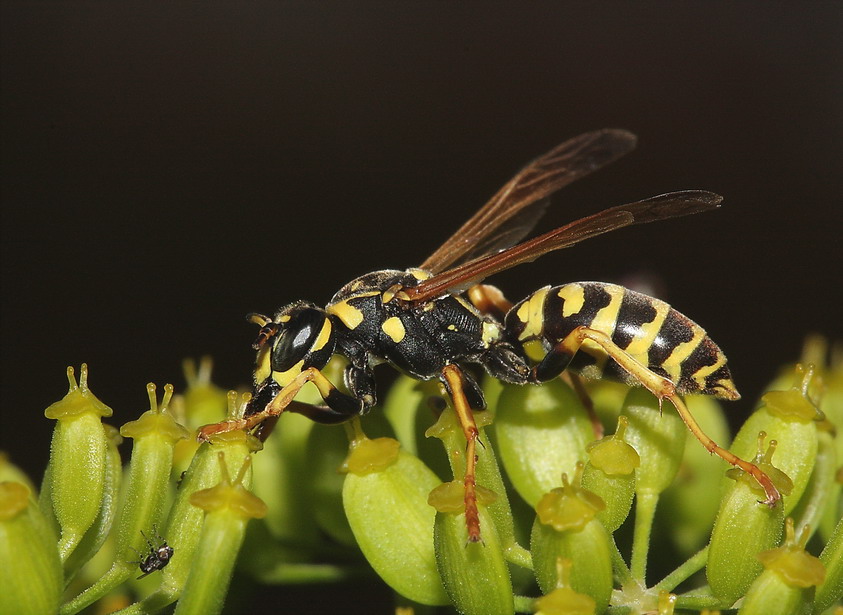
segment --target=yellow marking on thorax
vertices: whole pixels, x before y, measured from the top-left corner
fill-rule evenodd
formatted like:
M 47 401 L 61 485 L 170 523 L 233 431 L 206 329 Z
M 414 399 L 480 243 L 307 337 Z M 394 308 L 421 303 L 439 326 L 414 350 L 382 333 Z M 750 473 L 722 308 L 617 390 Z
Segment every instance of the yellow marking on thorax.
M 526 301 L 521 305 L 516 313 L 516 315 L 525 326 L 524 330 L 519 336 L 519 340 L 524 340 L 533 337 L 538 337 L 541 335 L 543 326 L 543 311 L 544 303 L 549 287 L 545 287 L 537 291 Z
M 416 268 L 412 268 L 407 270 L 407 272 L 414 276 L 417 280 L 422 281 L 430 278 L 431 274 L 427 271 L 422 269 Z
M 325 317 L 322 328 L 311 349 L 311 352 L 315 352 L 320 350 L 327 344 L 330 339 L 332 328 L 331 321 Z
M 480 313 L 476 306 L 469 301 L 465 296 L 461 295 L 451 295 L 452 298 L 469 312 L 476 315 L 480 318 Z
M 393 316 L 384 321 L 381 327 L 382 329 L 396 344 L 401 342 L 404 338 L 406 334 L 406 330 L 401 320 L 397 317 Z
M 585 295 L 583 286 L 576 284 L 568 284 L 559 289 L 558 296 L 564 300 L 562 315 L 564 319 L 578 313 L 582 310 L 585 302 Z
M 291 317 L 289 314 L 284 314 L 286 315 L 283 315 L 278 319 L 279 323 L 285 323 L 289 321 L 290 321 Z
M 626 352 L 645 364 L 647 364 L 647 353 L 656 338 L 671 307 L 666 303 L 657 299 L 649 298 L 650 304 L 654 309 L 656 313 L 653 321 L 641 325 L 638 332 L 627 347 Z
M 279 385 L 283 387 L 291 383 L 295 377 L 301 373 L 304 364 L 304 360 L 301 360 L 292 367 L 290 369 L 283 372 L 272 372 L 272 377 Z
M 348 304 L 347 300 L 343 300 L 328 306 L 326 311 L 331 314 L 339 318 L 345 325 L 348 329 L 353 330 L 363 321 L 364 317 L 363 313 L 357 308 Z
M 705 331 L 697 325 L 692 323 L 691 329 L 693 334 L 691 340 L 681 343 L 675 347 L 671 353 L 663 362 L 661 366 L 666 370 L 671 378 L 676 382 L 681 374 L 681 368 L 682 364 L 700 344 L 706 336 Z
M 481 340 L 486 345 L 499 340 L 501 336 L 501 330 L 497 323 L 484 321 L 482 327 Z

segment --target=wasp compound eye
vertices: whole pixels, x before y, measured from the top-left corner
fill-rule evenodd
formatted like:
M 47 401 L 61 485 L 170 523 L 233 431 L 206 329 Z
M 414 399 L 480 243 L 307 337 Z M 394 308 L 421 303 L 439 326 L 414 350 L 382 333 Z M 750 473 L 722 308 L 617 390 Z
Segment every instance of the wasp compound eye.
M 281 372 L 287 371 L 304 358 L 314 347 L 325 324 L 326 316 L 324 312 L 316 308 L 306 308 L 292 315 L 274 346 L 272 350 L 272 369 Z

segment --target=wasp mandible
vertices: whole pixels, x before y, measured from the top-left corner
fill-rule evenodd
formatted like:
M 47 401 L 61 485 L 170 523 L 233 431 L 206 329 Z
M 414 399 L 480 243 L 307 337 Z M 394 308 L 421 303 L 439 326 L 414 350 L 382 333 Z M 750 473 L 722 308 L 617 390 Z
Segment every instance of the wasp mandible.
M 480 541 L 475 479 L 477 428 L 471 411 L 485 409 L 483 392 L 465 365 L 478 364 L 490 375 L 508 383 L 536 385 L 587 364 L 631 384 L 643 385 L 660 400 L 669 399 L 691 431 L 709 451 L 751 474 L 764 487 L 769 506 L 781 497 L 763 470 L 723 449 L 703 433 L 679 395 L 698 392 L 732 400 L 739 398 L 723 353 L 701 327 L 660 300 L 609 283 L 584 282 L 542 288 L 516 304 L 509 303 L 498 289 L 481 283 L 487 277 L 584 240 L 623 227 L 703 212 L 719 207 L 722 197 L 702 190 L 672 192 L 604 210 L 521 243 L 547 208 L 549 194 L 621 157 L 635 147 L 636 137 L 625 130 L 603 129 L 570 139 L 528 164 L 417 269 L 374 271 L 345 284 L 324 308 L 302 300 L 279 309 L 273 317 L 252 313 L 249 320 L 261 326 L 255 345 L 254 396 L 245 417 L 203 427 L 198 436 L 203 440 L 224 430 L 251 429 L 286 410 L 301 413 L 320 423 L 341 423 L 368 411 L 377 401 L 373 365 L 385 362 L 419 380 L 439 379 L 445 386 L 466 438 L 465 503 L 469 541 Z M 343 376 L 347 394 L 338 390 L 321 371 L 336 353 L 349 360 Z M 306 382 L 314 382 L 325 405 L 310 405 L 292 401 Z M 529 360 L 524 344 L 540 340 L 545 354 L 539 362 Z

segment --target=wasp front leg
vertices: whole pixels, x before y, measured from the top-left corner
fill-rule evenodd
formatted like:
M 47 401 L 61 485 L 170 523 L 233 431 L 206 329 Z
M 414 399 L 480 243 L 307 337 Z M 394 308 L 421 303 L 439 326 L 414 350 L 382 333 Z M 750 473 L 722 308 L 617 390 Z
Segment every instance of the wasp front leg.
M 198 432 L 197 439 L 206 442 L 212 435 L 241 429 L 251 430 L 263 422 L 286 411 L 302 414 L 317 422 L 328 424 L 341 423 L 362 412 L 365 406 L 363 401 L 339 391 L 328 378 L 324 376 L 320 370 L 313 366 L 305 369 L 273 395 L 278 386 L 272 381 L 257 392 L 256 399 L 261 400 L 264 392 L 269 388 L 271 398 L 262 410 L 239 419 L 228 420 L 202 427 Z M 294 398 L 307 382 L 313 382 L 327 405 L 323 406 L 294 402 Z
M 675 384 L 670 380 L 657 374 L 639 362 L 613 342 L 606 333 L 580 325 L 555 345 L 540 363 L 533 368 L 533 373 L 536 380 L 545 381 L 558 376 L 568 365 L 586 340 L 598 345 L 610 358 L 661 401 L 666 398 L 672 403 L 690 431 L 708 451 L 717 455 L 730 464 L 738 467 L 751 475 L 764 489 L 766 496 L 764 503 L 771 506 L 781 499 L 781 495 L 768 476 L 757 466 L 740 458 L 720 446 L 705 434 L 677 392 Z

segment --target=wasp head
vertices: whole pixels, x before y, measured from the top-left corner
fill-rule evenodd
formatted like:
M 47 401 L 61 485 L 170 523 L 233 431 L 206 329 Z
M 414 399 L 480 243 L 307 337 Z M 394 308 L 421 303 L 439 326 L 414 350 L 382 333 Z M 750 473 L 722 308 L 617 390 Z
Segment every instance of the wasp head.
M 253 346 L 258 352 L 255 374 L 255 384 L 260 385 L 270 378 L 283 387 L 302 371 L 309 367 L 323 368 L 333 355 L 336 344 L 335 334 L 330 318 L 325 310 L 313 304 L 305 302 L 298 302 L 279 309 L 271 319 L 261 314 L 250 314 L 248 319 L 261 327 Z

